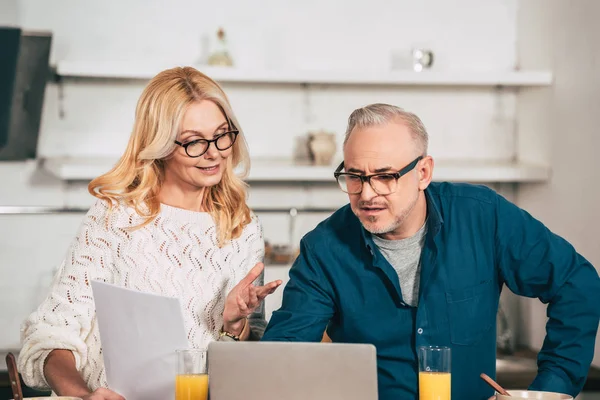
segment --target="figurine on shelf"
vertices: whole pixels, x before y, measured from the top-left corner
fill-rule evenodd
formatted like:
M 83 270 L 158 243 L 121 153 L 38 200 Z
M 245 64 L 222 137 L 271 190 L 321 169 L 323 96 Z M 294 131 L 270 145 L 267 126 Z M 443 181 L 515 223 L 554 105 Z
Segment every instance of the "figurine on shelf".
M 233 61 L 229 53 L 226 39 L 225 32 L 222 27 L 218 29 L 217 36 L 217 41 L 216 48 L 209 57 L 207 61 L 209 65 L 214 66 L 225 66 L 229 67 L 233 66 Z

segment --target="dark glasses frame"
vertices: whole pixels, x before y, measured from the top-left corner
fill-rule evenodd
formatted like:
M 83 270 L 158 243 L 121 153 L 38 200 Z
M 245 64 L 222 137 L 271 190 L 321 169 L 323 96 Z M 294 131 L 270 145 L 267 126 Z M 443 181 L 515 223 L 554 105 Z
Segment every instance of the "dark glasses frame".
M 361 190 L 355 193 L 345 192 L 349 194 L 360 194 L 365 183 L 369 183 L 369 184 L 377 194 L 381 194 L 371 185 L 371 178 L 375 177 L 384 176 L 392 176 L 397 182 L 400 178 L 408 173 L 414 169 L 420 160 L 424 159 L 424 156 L 419 156 L 406 166 L 399 170 L 395 172 L 389 172 L 379 173 L 368 175 L 364 175 L 353 173 L 345 172 L 341 172 L 344 167 L 344 161 L 335 169 L 334 176 L 340 187 L 344 191 L 342 187 L 339 182 L 339 178 L 345 176 L 351 176 L 360 179 L 361 183 Z M 393 191 L 386 194 L 391 194 L 395 192 Z
M 239 130 L 231 130 L 218 135 L 211 140 L 205 139 L 198 139 L 184 144 L 176 140 L 174 142 L 178 145 L 184 148 L 185 152 L 189 157 L 194 158 L 200 157 L 206 153 L 210 147 L 211 143 L 214 143 L 215 148 L 220 151 L 226 150 L 232 147 L 236 141 L 237 137 L 239 133 Z M 204 151 L 198 155 L 190 155 L 188 151 L 188 147 L 195 144 L 201 143 L 202 142 L 206 143 L 206 147 Z M 229 134 L 233 134 L 233 138 L 231 144 L 225 148 L 221 148 L 217 145 L 217 141 L 222 137 Z

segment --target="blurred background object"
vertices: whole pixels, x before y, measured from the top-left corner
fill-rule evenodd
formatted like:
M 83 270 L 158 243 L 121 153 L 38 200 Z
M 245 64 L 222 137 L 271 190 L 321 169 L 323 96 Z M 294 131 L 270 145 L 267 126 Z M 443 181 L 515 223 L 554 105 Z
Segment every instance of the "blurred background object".
M 216 47 L 212 54 L 209 56 L 207 64 L 213 66 L 223 66 L 228 67 L 233 66 L 233 62 L 228 48 L 226 34 L 222 27 L 218 29 L 216 40 Z
M 38 140 L 46 83 L 50 75 L 49 61 L 52 35 L 50 33 L 24 32 L 17 28 L 7 27 L 0 27 L 0 125 L 0 160 L 14 160 L 35 159 L 37 155 Z
M 331 164 L 337 148 L 336 137 L 335 133 L 331 133 L 326 131 L 310 132 L 309 135 L 309 145 L 311 158 L 314 165 L 326 166 Z

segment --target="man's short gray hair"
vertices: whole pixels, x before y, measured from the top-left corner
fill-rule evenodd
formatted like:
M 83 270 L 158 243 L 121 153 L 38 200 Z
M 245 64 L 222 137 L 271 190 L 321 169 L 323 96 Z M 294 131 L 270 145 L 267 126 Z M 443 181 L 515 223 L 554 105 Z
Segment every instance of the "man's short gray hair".
M 345 145 L 354 129 L 380 125 L 392 122 L 403 122 L 409 129 L 414 139 L 420 147 L 421 154 L 426 156 L 428 147 L 428 134 L 424 125 L 420 118 L 413 113 L 406 111 L 399 107 L 387 104 L 379 103 L 371 104 L 353 111 L 348 120 L 348 126 L 345 134 L 344 145 Z

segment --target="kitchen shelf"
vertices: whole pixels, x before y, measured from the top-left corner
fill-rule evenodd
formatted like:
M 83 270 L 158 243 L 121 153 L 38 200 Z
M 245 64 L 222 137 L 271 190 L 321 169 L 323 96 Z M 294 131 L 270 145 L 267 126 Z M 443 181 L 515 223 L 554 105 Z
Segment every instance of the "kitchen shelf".
M 508 162 L 496 162 L 444 160 L 437 160 L 434 169 L 434 180 L 440 181 L 480 183 L 494 183 L 507 182 L 514 183 L 547 181 L 550 177 L 550 170 L 548 166 Z M 325 182 L 334 183 L 333 171 L 337 165 L 327 166 L 328 167 L 294 165 L 290 162 L 261 160 L 254 161 L 247 182 L 298 183 L 304 182 L 313 183 Z M 88 181 L 108 171 L 118 159 L 115 158 L 48 158 L 43 160 L 43 168 L 62 180 L 69 181 Z
M 408 71 L 367 71 L 335 70 L 329 71 L 307 70 L 245 70 L 237 68 L 197 66 L 195 67 L 217 81 L 223 83 L 293 84 L 355 85 L 402 86 L 550 86 L 553 81 L 552 72 L 543 70 L 537 71 L 438 71 L 434 70 L 420 72 Z M 61 61 L 56 64 L 56 76 L 70 78 L 138 79 L 148 80 L 162 70 L 173 66 L 148 63 L 92 62 L 81 62 Z

